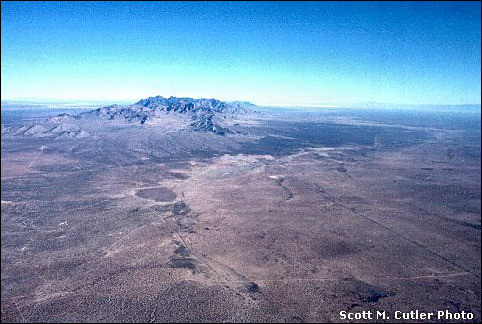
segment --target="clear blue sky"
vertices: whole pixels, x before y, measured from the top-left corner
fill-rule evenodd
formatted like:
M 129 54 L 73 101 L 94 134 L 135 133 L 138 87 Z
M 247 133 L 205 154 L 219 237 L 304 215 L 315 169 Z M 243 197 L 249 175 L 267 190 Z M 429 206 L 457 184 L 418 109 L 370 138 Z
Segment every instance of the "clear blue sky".
M 259 104 L 301 105 L 338 104 L 360 102 L 381 102 L 411 104 L 481 104 L 481 2 L 172 2 L 1 2 L 1 100 L 26 98 L 82 100 L 136 100 L 153 95 L 203 97 L 227 100 L 249 100 Z

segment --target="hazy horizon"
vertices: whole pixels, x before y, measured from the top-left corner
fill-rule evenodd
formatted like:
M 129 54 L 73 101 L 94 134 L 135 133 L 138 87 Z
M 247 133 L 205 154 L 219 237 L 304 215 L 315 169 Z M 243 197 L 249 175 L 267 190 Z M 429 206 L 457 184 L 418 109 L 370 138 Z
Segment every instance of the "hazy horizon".
M 309 105 L 256 105 L 260 108 L 287 109 L 285 110 L 298 109 L 306 110 L 315 109 L 357 109 L 390 110 L 442 110 L 456 110 L 472 112 L 481 110 L 481 104 L 456 104 L 448 105 L 426 104 L 402 104 L 371 102 L 359 102 L 357 103 L 341 104 L 335 105 L 331 104 Z M 24 109 L 44 109 L 53 110 L 57 109 L 61 110 L 74 109 L 72 110 L 85 109 L 93 109 L 115 104 L 124 105 L 132 105 L 144 97 L 137 100 L 94 100 L 90 101 L 86 100 L 37 100 L 33 99 L 23 100 L 1 100 L 1 111 Z M 218 99 L 206 97 L 202 99 Z

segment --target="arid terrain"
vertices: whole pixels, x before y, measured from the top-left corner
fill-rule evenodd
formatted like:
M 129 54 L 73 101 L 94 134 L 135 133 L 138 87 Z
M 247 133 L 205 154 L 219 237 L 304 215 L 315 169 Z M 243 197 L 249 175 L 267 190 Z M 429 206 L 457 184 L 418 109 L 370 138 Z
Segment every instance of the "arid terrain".
M 472 313 L 474 318 L 457 322 L 481 322 L 481 178 L 480 113 L 324 109 L 302 112 L 259 108 L 260 113 L 238 116 L 225 122 L 231 132 L 224 135 L 191 129 L 169 114 L 162 121 L 144 124 L 102 119 L 70 120 L 41 117 L 25 120 L 2 116 L 1 168 L 1 321 L 6 322 L 346 322 L 339 312 L 385 311 L 391 322 L 396 311 Z M 436 318 L 426 322 L 447 322 Z

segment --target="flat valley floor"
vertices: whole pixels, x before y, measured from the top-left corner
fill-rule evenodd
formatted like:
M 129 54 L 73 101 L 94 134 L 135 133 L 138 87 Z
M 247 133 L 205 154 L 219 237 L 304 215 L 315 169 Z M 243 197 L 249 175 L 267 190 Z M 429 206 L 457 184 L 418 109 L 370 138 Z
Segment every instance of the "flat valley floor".
M 264 114 L 244 118 L 231 126 L 235 133 L 224 136 L 173 128 L 172 124 L 147 126 L 100 123 L 80 126 L 90 135 L 81 138 L 2 133 L 1 148 L 1 321 L 8 322 L 345 322 L 339 312 L 385 311 L 392 323 L 396 311 L 473 313 L 472 322 L 481 322 L 481 204 L 480 113 L 440 113 L 343 111 Z M 436 318 L 426 322 L 447 322 Z

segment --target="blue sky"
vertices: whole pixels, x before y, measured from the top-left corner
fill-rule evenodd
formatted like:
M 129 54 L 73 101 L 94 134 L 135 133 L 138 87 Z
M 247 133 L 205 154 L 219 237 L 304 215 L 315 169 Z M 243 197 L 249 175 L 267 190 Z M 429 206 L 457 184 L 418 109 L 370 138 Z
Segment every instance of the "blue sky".
M 2 101 L 29 98 L 41 100 L 93 100 L 133 101 L 153 95 L 203 97 L 227 100 L 247 100 L 264 105 L 300 105 L 343 104 L 361 102 L 383 102 L 401 104 L 481 104 L 481 2 L 173 2 L 1 2 L 1 83 Z

